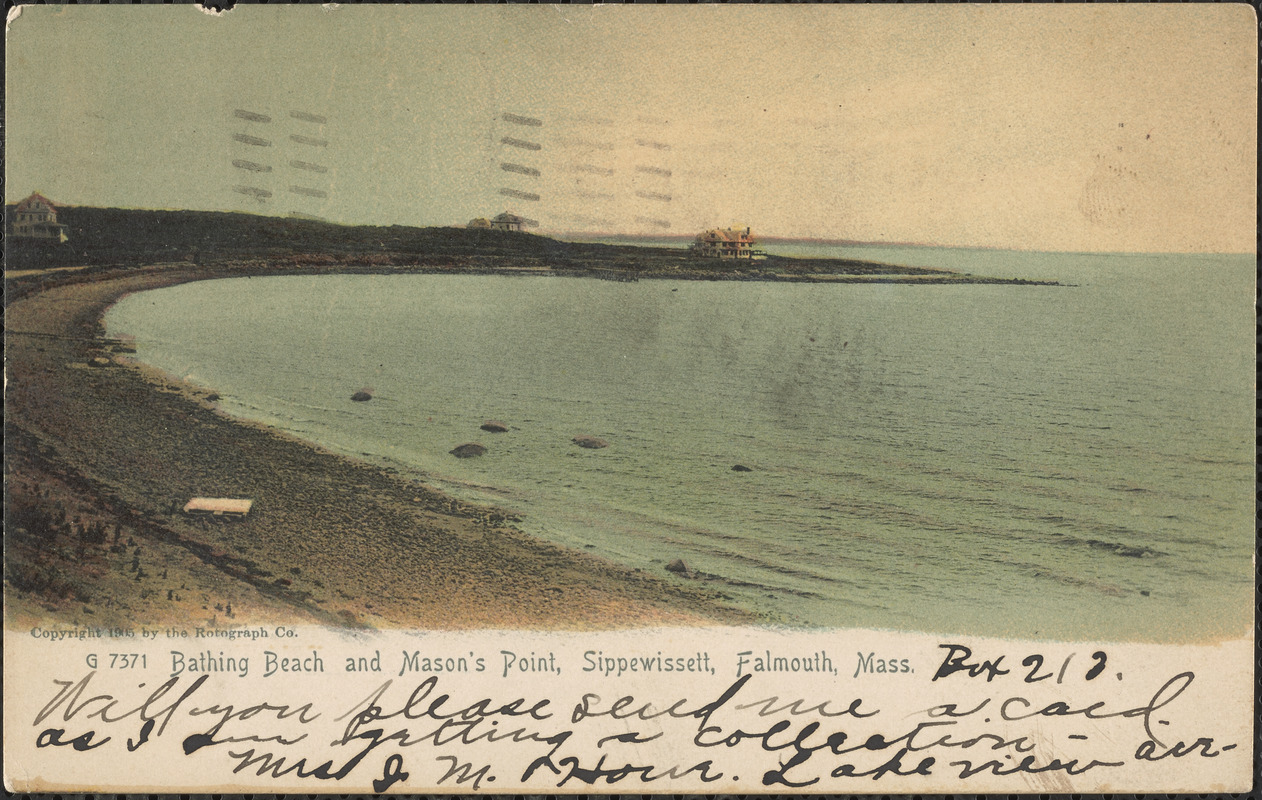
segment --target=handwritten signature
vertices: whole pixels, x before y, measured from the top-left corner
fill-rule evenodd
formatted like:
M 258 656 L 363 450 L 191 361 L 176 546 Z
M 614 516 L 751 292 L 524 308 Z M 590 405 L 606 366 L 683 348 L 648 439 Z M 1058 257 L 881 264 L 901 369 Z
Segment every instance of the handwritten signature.
M 178 675 L 151 689 L 142 683 L 132 692 L 97 691 L 102 679 L 95 670 L 71 680 L 54 678 L 55 691 L 33 719 L 36 748 L 65 748 L 85 755 L 103 748 L 124 746 L 130 753 L 173 733 L 185 758 L 220 753 L 233 774 L 250 774 L 264 779 L 371 780 L 377 793 L 410 779 L 419 765 L 429 764 L 426 782 L 480 789 L 509 774 L 519 783 L 599 786 L 632 783 L 739 781 L 739 766 L 762 763 L 753 753 L 769 754 L 756 779 L 765 787 L 799 789 L 815 786 L 825 779 L 881 779 L 938 775 L 959 779 L 1054 772 L 1070 775 L 1171 758 L 1213 758 L 1238 746 L 1201 735 L 1173 741 L 1165 731 L 1177 703 L 1197 679 L 1191 670 L 1170 676 L 1142 704 L 1119 704 L 1111 700 L 1036 699 L 1027 691 L 996 691 L 979 700 L 948 702 L 907 714 L 886 713 L 860 698 L 822 701 L 787 696 L 772 679 L 745 674 L 712 697 L 696 700 L 684 696 L 667 705 L 628 694 L 612 697 L 586 691 L 574 702 L 529 697 L 460 699 L 444 691 L 436 675 L 412 685 L 388 679 L 348 706 L 329 696 L 297 704 L 266 701 L 239 705 L 216 696 L 228 688 Z M 1103 720 L 1133 727 L 1139 746 L 1125 758 L 1111 752 L 1089 759 L 1057 756 L 1021 725 L 1059 719 L 1066 741 L 1085 740 Z M 945 656 L 932 680 L 945 686 L 938 696 L 950 697 L 950 685 L 988 684 L 1010 674 L 1002 657 L 978 660 L 964 645 L 944 644 Z M 1040 657 L 1025 659 L 1030 684 L 1047 679 Z M 640 754 L 670 752 L 673 764 Z M 643 747 L 661 739 L 670 744 L 667 749 Z M 754 695 L 756 685 L 771 693 Z

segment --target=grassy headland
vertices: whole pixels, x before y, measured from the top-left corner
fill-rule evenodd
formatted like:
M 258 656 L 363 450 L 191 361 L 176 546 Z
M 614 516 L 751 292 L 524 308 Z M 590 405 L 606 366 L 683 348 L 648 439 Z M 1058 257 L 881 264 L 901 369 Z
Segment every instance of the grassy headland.
M 752 262 L 699 258 L 685 249 L 611 244 L 566 242 L 535 234 L 446 227 L 347 226 L 306 219 L 269 217 L 238 213 L 187 211 L 155 211 L 69 207 L 60 210 L 58 220 L 68 226 L 69 241 L 58 245 L 9 238 L 5 269 L 10 272 L 84 267 L 91 268 L 180 263 L 250 273 L 353 271 L 380 272 L 481 272 L 587 276 L 620 279 L 761 280 L 840 282 L 1027 283 L 1031 281 L 969 275 L 950 271 L 847 259 L 793 258 L 773 256 Z M 40 284 L 51 276 L 35 276 Z

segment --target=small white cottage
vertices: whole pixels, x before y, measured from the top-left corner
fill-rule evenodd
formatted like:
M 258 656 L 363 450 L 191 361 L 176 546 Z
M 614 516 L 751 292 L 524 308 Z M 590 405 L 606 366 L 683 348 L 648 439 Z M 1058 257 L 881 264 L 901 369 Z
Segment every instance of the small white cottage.
M 491 227 L 496 230 L 513 231 L 522 231 L 525 223 L 525 218 L 506 212 L 495 216 L 490 222 Z

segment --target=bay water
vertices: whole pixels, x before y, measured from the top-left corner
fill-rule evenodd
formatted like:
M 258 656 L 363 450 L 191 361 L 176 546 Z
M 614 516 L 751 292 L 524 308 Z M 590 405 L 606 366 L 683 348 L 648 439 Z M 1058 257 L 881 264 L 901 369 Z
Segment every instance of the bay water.
M 672 580 L 699 580 L 770 624 L 820 628 L 863 627 L 1056 639 L 1190 641 L 1244 633 L 1251 624 L 1253 587 L 1254 267 L 1253 256 L 1064 254 L 936 248 L 785 246 L 767 248 L 787 255 L 840 256 L 994 276 L 1061 281 L 1062 286 L 640 281 L 632 284 L 577 278 L 421 275 L 258 277 L 197 282 L 128 296 L 106 314 L 109 335 L 134 339 L 139 359 L 220 394 L 223 411 L 294 433 L 339 452 L 413 473 L 456 497 L 508 509 L 531 534 Z M 457 459 L 448 451 L 468 441 L 488 447 L 481 458 Z M 571 441 L 580 434 L 605 439 L 609 447 L 583 450 Z M 680 558 L 696 576 L 684 579 L 664 569 Z M 479 430 L 491 418 L 509 425 L 506 434 Z M 349 400 L 361 388 L 373 393 L 370 403 Z

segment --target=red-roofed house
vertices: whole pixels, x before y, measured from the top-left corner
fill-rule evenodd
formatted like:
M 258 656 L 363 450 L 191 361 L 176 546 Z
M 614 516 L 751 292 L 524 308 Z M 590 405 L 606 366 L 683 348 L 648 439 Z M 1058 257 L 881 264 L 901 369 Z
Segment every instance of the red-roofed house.
M 753 247 L 756 241 L 748 227 L 743 230 L 723 229 L 712 229 L 699 234 L 692 245 L 693 252 L 703 257 L 733 259 L 752 259 L 756 256 Z
M 57 211 L 52 202 L 38 193 L 34 193 L 17 205 L 13 225 L 13 236 L 18 237 L 55 240 L 63 242 L 67 240 L 65 231 L 66 226 L 57 222 Z

